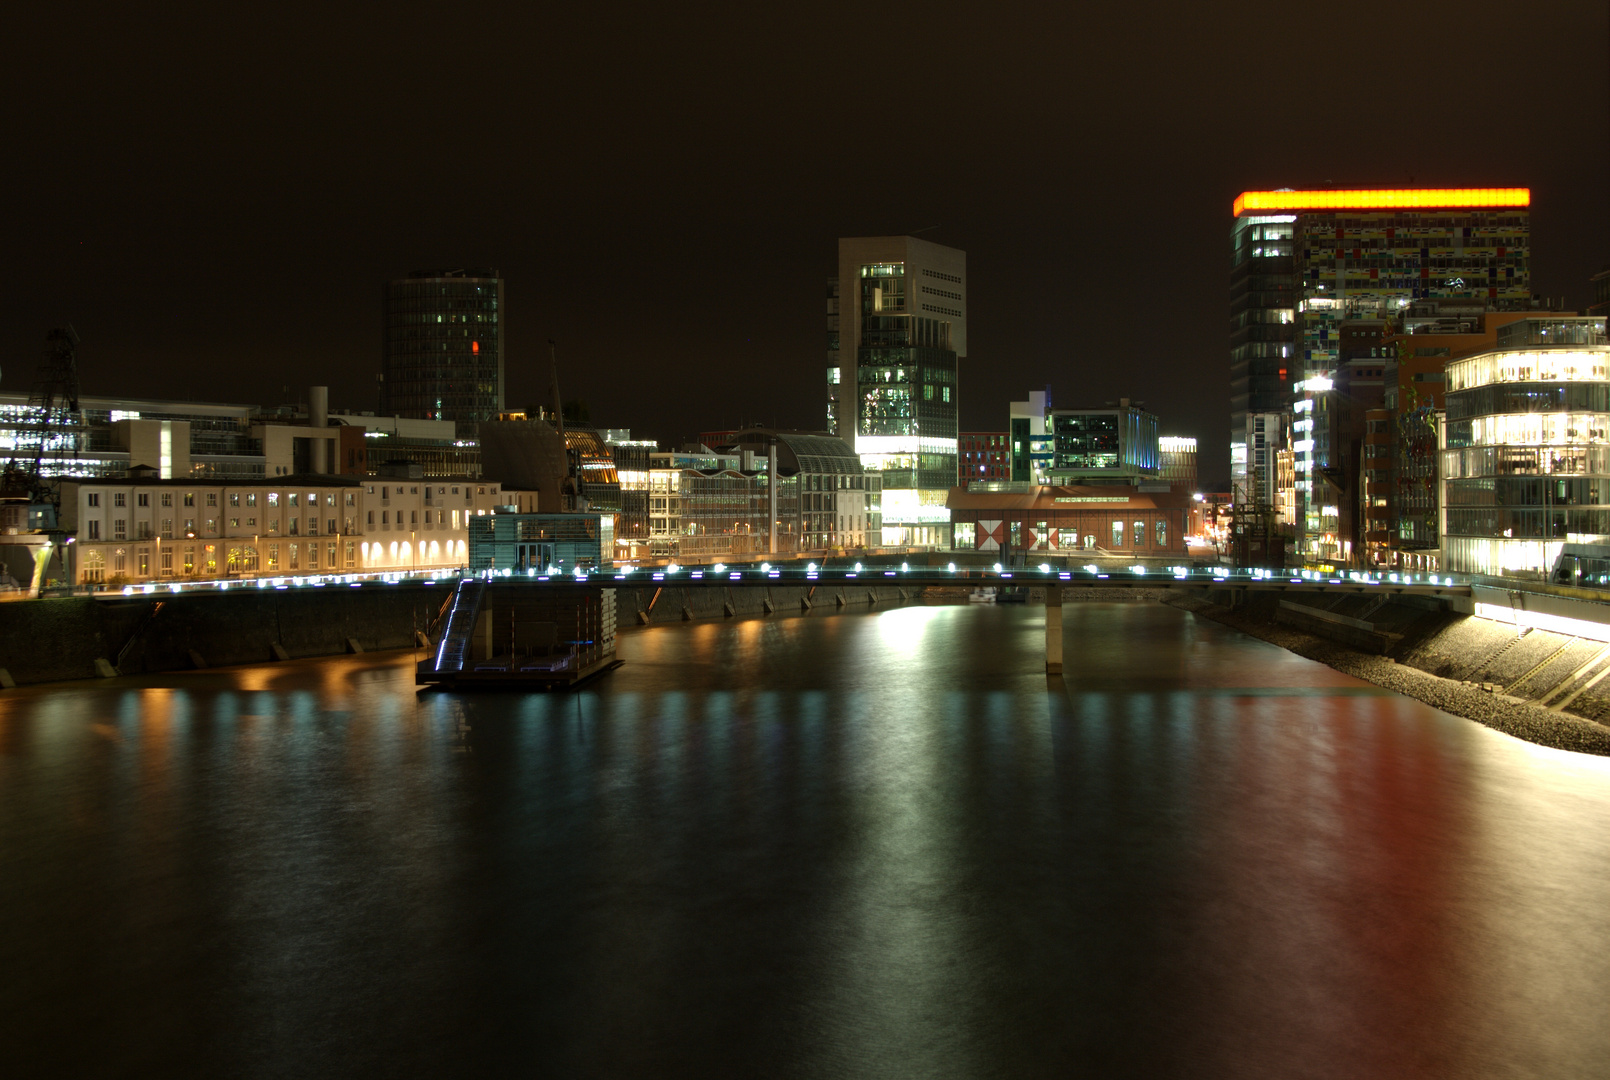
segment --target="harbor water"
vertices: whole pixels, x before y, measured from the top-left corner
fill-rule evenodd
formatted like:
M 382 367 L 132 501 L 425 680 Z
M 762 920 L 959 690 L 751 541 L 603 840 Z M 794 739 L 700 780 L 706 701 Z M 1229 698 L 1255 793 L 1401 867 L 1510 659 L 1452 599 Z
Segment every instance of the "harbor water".
M 623 667 L 570 694 L 416 692 L 410 654 L 375 654 L 7 691 L 0 698 L 0 1037 L 7 1076 L 1101 1077 L 1589 1077 L 1610 1069 L 1610 761 L 1524 744 L 1161 604 L 1087 604 L 1064 607 L 1065 675 L 1044 675 L 1042 608 L 959 604 L 649 627 L 622 634 Z

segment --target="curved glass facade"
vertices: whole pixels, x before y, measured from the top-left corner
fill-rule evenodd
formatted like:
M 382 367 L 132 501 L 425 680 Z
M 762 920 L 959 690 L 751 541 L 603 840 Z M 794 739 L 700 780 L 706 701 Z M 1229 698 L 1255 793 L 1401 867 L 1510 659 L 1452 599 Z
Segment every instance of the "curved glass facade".
M 1444 479 L 1443 567 L 1452 572 L 1543 579 L 1567 541 L 1585 543 L 1610 534 L 1610 343 L 1606 342 L 1603 318 L 1528 319 L 1505 328 L 1500 348 L 1448 364 L 1447 417 L 1440 460 Z M 1515 341 L 1546 343 L 1516 348 Z

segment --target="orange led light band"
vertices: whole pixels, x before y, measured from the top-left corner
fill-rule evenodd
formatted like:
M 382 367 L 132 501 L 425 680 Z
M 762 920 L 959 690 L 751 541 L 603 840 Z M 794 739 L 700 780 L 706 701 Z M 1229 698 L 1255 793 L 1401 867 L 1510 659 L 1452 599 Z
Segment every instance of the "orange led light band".
M 1374 189 L 1295 191 L 1247 191 L 1238 196 L 1233 202 L 1233 215 L 1239 217 L 1246 213 L 1264 213 L 1335 210 L 1343 209 L 1368 210 L 1528 207 L 1530 203 L 1530 188 L 1457 188 L 1453 189 Z

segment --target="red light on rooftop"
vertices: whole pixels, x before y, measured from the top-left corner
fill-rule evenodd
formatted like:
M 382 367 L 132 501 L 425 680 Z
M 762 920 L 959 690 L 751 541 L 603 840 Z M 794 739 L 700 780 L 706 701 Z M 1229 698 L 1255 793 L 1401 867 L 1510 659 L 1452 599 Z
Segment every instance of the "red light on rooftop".
M 1246 191 L 1233 201 L 1233 216 L 1239 217 L 1247 213 L 1267 213 L 1348 209 L 1365 210 L 1529 207 L 1530 188 L 1458 188 L 1454 189 L 1364 189 L 1308 191 Z

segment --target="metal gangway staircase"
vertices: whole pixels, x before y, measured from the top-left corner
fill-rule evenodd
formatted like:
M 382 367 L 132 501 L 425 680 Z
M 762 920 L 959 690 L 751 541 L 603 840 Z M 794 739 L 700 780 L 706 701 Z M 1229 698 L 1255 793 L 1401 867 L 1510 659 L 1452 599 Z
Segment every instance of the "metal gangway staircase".
M 434 671 L 444 673 L 461 672 L 470 653 L 472 639 L 482 604 L 486 586 L 485 579 L 467 578 L 459 582 L 435 658 Z

